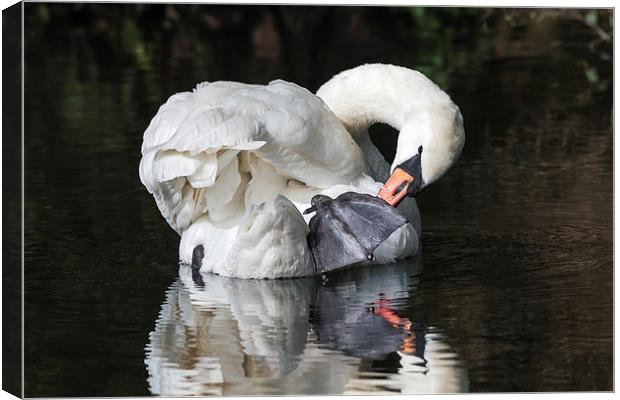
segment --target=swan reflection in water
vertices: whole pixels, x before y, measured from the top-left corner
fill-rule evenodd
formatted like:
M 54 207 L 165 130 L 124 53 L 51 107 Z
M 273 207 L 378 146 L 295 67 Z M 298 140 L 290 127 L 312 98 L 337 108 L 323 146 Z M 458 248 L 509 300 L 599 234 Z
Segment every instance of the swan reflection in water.
M 447 393 L 468 391 L 468 372 L 465 364 L 444 341 L 443 336 L 432 327 L 403 316 L 408 296 L 415 288 L 416 262 L 376 267 L 371 266 L 342 271 L 329 277 L 325 282 L 317 278 L 277 280 L 245 280 L 195 272 L 188 266 L 181 266 L 178 278 L 166 292 L 166 298 L 147 345 L 145 363 L 147 367 L 149 389 L 153 394 L 171 396 L 198 395 L 352 394 L 373 393 Z

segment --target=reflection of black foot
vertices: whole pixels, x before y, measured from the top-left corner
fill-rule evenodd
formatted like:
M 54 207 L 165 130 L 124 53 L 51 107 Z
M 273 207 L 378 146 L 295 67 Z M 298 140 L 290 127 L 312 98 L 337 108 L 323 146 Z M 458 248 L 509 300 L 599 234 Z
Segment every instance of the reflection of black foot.
M 196 287 L 204 287 L 204 281 L 202 275 L 199 270 L 195 269 L 192 269 L 192 279 Z

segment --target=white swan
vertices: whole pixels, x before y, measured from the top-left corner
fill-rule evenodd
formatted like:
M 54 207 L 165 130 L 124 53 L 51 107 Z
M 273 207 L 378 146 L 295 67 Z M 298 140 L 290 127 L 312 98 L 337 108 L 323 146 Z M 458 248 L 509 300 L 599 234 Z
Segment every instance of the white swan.
M 144 134 L 140 172 L 141 181 L 154 197 L 162 214 L 173 229 L 181 235 L 180 260 L 191 264 L 194 249 L 202 244 L 201 271 L 242 278 L 273 278 L 312 275 L 313 263 L 306 241 L 308 217 L 299 213 L 309 207 L 311 198 L 319 193 L 334 197 L 348 191 L 377 195 L 392 170 L 396 172 L 382 190 L 382 197 L 398 207 L 410 222 L 393 233 L 375 252 L 375 262 L 385 263 L 417 253 L 421 226 L 418 209 L 413 198 L 402 199 L 407 194 L 412 196 L 442 176 L 459 156 L 464 143 L 464 130 L 460 111 L 447 94 L 419 72 L 391 65 L 369 64 L 342 72 L 321 87 L 315 95 L 293 83 L 277 80 L 265 86 L 223 81 L 199 84 L 193 92 L 184 92 L 171 96 L 154 117 Z M 367 129 L 375 122 L 387 123 L 399 131 L 397 150 L 391 168 L 370 140 Z

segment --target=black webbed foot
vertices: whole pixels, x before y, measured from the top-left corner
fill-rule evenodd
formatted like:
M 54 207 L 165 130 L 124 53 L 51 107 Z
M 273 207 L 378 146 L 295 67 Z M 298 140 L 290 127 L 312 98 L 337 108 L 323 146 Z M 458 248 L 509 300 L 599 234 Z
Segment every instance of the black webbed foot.
M 308 236 L 308 244 L 314 259 L 316 273 L 322 273 L 345 267 L 360 262 L 374 259 L 374 250 L 398 228 L 408 222 L 396 209 L 380 198 L 369 195 L 351 192 L 346 192 L 335 199 L 322 195 L 317 195 L 312 198 L 312 207 L 303 213 L 317 212 L 309 222 L 310 232 Z
M 192 278 L 196 286 L 204 286 L 204 282 L 201 274 L 200 269 L 202 265 L 202 261 L 204 257 L 204 247 L 201 245 L 199 245 L 194 248 L 192 256 L 191 270 L 192 274 Z
M 200 269 L 202 265 L 202 261 L 204 257 L 204 249 L 203 245 L 199 245 L 194 248 L 192 255 L 192 259 L 191 266 L 192 270 L 198 270 Z

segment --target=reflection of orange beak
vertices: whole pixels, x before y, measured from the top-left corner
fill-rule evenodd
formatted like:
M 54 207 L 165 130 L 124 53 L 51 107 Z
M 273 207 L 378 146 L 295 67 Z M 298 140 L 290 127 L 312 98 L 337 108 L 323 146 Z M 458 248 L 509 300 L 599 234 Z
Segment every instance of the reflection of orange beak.
M 374 303 L 373 304 L 373 312 L 377 315 L 385 320 L 392 326 L 397 329 L 403 328 L 405 334 L 402 345 L 399 350 L 407 354 L 416 354 L 416 347 L 415 343 L 416 337 L 415 331 L 412 330 L 412 322 L 406 317 L 402 318 L 397 315 L 396 312 L 388 307 L 388 303 L 385 299 L 381 299 Z
M 402 169 L 400 168 L 396 168 L 390 178 L 386 182 L 379 192 L 378 196 L 390 204 L 395 207 L 402 201 L 407 194 L 407 188 L 414 178 Z

